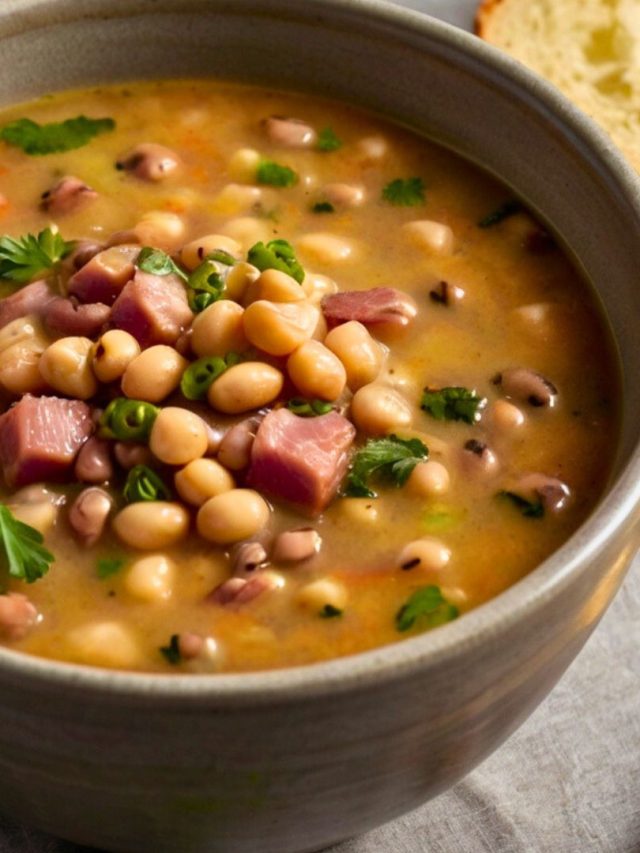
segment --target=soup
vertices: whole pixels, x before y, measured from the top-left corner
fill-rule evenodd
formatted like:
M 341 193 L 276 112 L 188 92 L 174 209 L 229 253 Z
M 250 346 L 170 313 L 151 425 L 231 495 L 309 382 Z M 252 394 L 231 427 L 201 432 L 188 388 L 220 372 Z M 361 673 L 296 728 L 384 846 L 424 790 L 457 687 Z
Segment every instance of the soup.
M 381 119 L 330 101 L 212 82 L 168 81 L 63 93 L 5 110 L 0 118 L 0 269 L 3 299 L 0 303 L 0 462 L 3 478 L 0 638 L 5 645 L 30 654 L 100 666 L 173 673 L 247 671 L 303 664 L 362 651 L 438 627 L 498 594 L 530 571 L 571 535 L 592 510 L 607 483 L 617 437 L 619 388 L 614 348 L 594 297 L 550 235 L 499 184 L 447 151 Z

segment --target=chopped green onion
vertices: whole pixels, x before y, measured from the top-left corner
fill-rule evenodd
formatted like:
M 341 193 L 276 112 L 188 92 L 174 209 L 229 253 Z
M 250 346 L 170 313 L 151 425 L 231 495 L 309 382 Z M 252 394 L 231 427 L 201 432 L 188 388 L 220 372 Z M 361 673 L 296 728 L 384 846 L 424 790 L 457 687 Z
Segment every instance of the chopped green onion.
M 127 503 L 144 502 L 163 500 L 170 500 L 172 496 L 171 492 L 159 475 L 146 465 L 136 465 L 129 471 L 123 491 L 124 497 Z
M 147 440 L 154 422 L 159 412 L 159 408 L 147 402 L 120 397 L 111 401 L 101 416 L 99 423 L 99 433 L 101 437 L 115 439 L 121 441 L 131 441 L 142 442 Z
M 304 281 L 305 273 L 303 268 L 297 260 L 293 247 L 286 240 L 279 239 L 270 241 L 266 244 L 259 242 L 253 245 L 249 250 L 247 260 L 261 271 L 268 269 L 276 269 L 290 275 L 300 284 Z
M 308 400 L 303 398 L 293 398 L 286 403 L 286 408 L 296 415 L 304 417 L 311 417 L 323 415 L 333 411 L 334 407 L 333 403 L 317 399 Z
M 240 361 L 240 357 L 235 353 L 229 353 L 225 358 L 214 356 L 201 358 L 191 364 L 183 373 L 180 385 L 181 392 L 186 399 L 193 400 L 203 399 L 212 383 L 224 373 L 227 369 Z
M 188 277 L 187 292 L 189 307 L 197 314 L 224 296 L 226 277 L 235 263 L 233 256 L 222 250 L 218 250 L 207 255 L 205 259 Z

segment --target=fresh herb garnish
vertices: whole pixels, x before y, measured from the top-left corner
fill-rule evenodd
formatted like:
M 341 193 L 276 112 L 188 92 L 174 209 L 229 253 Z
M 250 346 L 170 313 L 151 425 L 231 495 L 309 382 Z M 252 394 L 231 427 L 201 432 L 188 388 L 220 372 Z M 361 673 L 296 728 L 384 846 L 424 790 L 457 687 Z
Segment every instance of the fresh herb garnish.
M 458 508 L 437 504 L 430 507 L 429 511 L 422 516 L 421 527 L 425 533 L 442 533 L 456 527 L 462 520 L 465 514 L 465 510 Z
M 313 205 L 311 209 L 314 213 L 318 214 L 325 213 L 332 213 L 336 211 L 334 205 L 327 201 L 318 202 Z
M 46 575 L 55 557 L 43 545 L 43 536 L 38 530 L 18 520 L 7 506 L 0 505 L 0 538 L 6 566 L 10 576 L 31 583 Z
M 402 633 L 409 630 L 419 623 L 422 628 L 433 628 L 455 619 L 459 614 L 458 609 L 444 598 L 439 587 L 434 585 L 430 585 L 416 590 L 398 611 L 395 618 L 396 629 Z
M 174 633 L 171 637 L 168 645 L 159 648 L 159 650 L 169 664 L 174 665 L 178 665 L 183 661 L 179 646 L 179 635 Z
M 264 159 L 259 162 L 256 172 L 256 180 L 258 184 L 280 187 L 290 187 L 294 185 L 298 182 L 298 176 L 294 170 L 287 166 L 282 165 L 268 159 Z
M 199 313 L 224 296 L 226 277 L 237 260 L 233 256 L 222 250 L 216 250 L 208 255 L 200 265 L 189 275 L 187 293 L 189 306 L 194 313 Z
M 319 131 L 316 146 L 319 151 L 326 152 L 331 152 L 337 150 L 342 147 L 342 140 L 340 140 L 331 127 L 326 127 Z
M 388 437 L 370 440 L 355 454 L 348 473 L 343 491 L 344 496 L 373 498 L 378 495 L 369 487 L 368 482 L 375 477 L 397 487 L 404 485 L 415 467 L 419 462 L 428 458 L 428 449 L 424 443 L 416 438 L 403 440 L 394 435 Z
M 148 402 L 121 397 L 112 400 L 104 411 L 99 422 L 99 437 L 115 439 L 119 441 L 129 441 L 142 442 L 148 439 L 151 429 L 160 409 Z
M 187 400 L 195 400 L 204 399 L 211 384 L 223 374 L 227 369 L 240 361 L 240 356 L 235 353 L 229 353 L 224 358 L 215 356 L 201 358 L 191 364 L 183 373 L 180 384 L 180 391 Z
M 437 420 L 446 420 L 463 421 L 469 424 L 473 424 L 479 420 L 481 410 L 486 403 L 485 399 L 480 397 L 472 390 L 462 387 L 453 386 L 437 389 L 425 388 L 421 400 L 421 408 Z
M 295 414 L 302 417 L 313 417 L 323 415 L 331 412 L 334 408 L 333 404 L 324 400 L 314 399 L 309 400 L 302 398 L 293 398 L 286 403 L 286 408 Z
M 161 250 L 147 246 L 141 249 L 136 262 L 136 266 L 141 270 L 148 273 L 160 276 L 165 276 L 171 274 L 179 276 L 182 280 L 187 281 L 188 277 L 176 264 L 171 257 Z
M 527 518 L 532 518 L 539 519 L 544 517 L 544 505 L 540 500 L 530 501 L 518 494 L 508 490 L 504 490 L 498 493 L 498 496 L 506 498 L 512 502 L 515 507 L 519 509 L 522 515 Z
M 100 579 L 106 579 L 116 574 L 121 570 L 125 563 L 125 558 L 110 557 L 108 558 L 102 558 L 97 560 L 96 567 L 97 574 Z
M 343 615 L 344 611 L 330 604 L 326 604 L 321 610 L 319 614 L 321 618 L 327 619 L 332 618 L 340 617 Z
M 262 271 L 272 268 L 289 274 L 300 284 L 304 281 L 305 273 L 303 268 L 297 259 L 293 248 L 288 241 L 281 239 L 269 241 L 266 245 L 262 242 L 255 243 L 249 250 L 247 258 L 250 263 Z
M 67 242 L 55 231 L 47 227 L 36 236 L 29 234 L 15 239 L 6 235 L 0 238 L 0 276 L 21 284 L 27 283 L 33 280 L 46 270 L 51 269 L 73 249 L 73 242 Z
M 492 212 L 483 218 L 477 223 L 479 228 L 485 229 L 496 225 L 519 212 L 523 209 L 522 204 L 516 200 L 509 200 Z
M 68 119 L 60 123 L 50 123 L 41 125 L 27 118 L 19 119 L 4 126 L 0 132 L 0 139 L 11 145 L 19 147 L 28 155 L 37 156 L 72 150 L 84 146 L 96 135 L 115 129 L 115 120 L 108 118 L 92 119 L 80 114 L 77 118 Z
M 413 206 L 424 203 L 425 199 L 425 189 L 423 180 L 419 176 L 405 179 L 399 178 L 392 181 L 383 188 L 382 195 L 382 199 L 395 206 Z
M 146 465 L 140 464 L 130 468 L 123 491 L 123 496 L 128 503 L 171 500 L 172 494 L 168 487 L 157 473 Z

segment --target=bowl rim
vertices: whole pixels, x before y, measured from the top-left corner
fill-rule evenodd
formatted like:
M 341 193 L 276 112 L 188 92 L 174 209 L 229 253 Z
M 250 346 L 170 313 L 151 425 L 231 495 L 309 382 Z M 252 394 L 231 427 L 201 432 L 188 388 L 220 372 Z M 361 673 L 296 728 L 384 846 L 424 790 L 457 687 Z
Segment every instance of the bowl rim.
M 246 707 L 289 702 L 381 686 L 453 660 L 468 648 L 494 638 L 549 602 L 581 572 L 640 505 L 640 439 L 630 457 L 592 513 L 571 537 L 530 573 L 497 596 L 441 628 L 368 651 L 316 663 L 265 671 L 201 674 L 164 674 L 113 670 L 37 657 L 0 647 L 0 676 L 24 687 L 62 687 L 70 691 L 132 700 L 163 699 L 174 704 L 207 703 L 222 707 Z M 564 130 L 579 142 L 586 142 L 640 221 L 640 179 L 603 131 L 564 96 L 555 87 L 517 61 L 469 33 L 425 14 L 379 0 L 308 0 L 293 9 L 285 0 L 234 0 L 233 4 L 217 0 L 201 6 L 208 12 L 218 4 L 228 13 L 243 14 L 280 8 L 285 19 L 307 20 L 321 13 L 339 12 L 343 21 L 350 16 L 352 26 L 383 25 L 390 37 L 414 44 L 420 39 L 457 51 L 475 63 L 488 66 L 503 87 L 513 91 L 514 83 L 535 98 L 535 109 L 562 118 Z M 63 3 L 55 0 L 10 0 L 0 15 L 0 24 L 12 14 L 14 26 L 20 13 L 45 8 L 50 16 Z M 28 17 L 26 29 L 36 29 L 46 22 Z M 65 21 L 87 16 L 74 9 L 69 16 L 67 7 Z M 150 3 L 147 12 L 165 11 Z M 109 10 L 100 9 L 100 17 L 111 17 Z

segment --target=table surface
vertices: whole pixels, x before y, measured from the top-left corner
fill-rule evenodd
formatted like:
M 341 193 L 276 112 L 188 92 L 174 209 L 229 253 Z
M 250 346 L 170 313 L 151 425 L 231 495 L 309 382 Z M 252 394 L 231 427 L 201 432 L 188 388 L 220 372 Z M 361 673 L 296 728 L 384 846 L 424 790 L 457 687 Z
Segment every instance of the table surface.
M 640 611 L 640 571 L 637 559 L 624 585 L 593 637 L 554 691 L 505 745 L 453 789 L 405 816 L 366 835 L 330 848 L 332 853 L 640 853 Z M 0 824 L 0 853 L 89 853 L 89 849 L 62 842 L 22 826 Z M 402 0 L 401 5 L 425 12 L 471 30 L 475 0 Z

